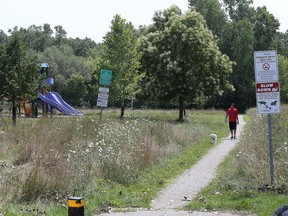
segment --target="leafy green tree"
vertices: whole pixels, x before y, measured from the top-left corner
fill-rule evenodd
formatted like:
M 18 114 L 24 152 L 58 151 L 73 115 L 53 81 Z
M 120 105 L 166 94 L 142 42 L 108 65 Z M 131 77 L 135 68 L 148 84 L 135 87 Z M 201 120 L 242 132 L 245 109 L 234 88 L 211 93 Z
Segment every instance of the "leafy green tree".
M 280 92 L 281 102 L 283 103 L 287 103 L 288 101 L 288 88 L 287 84 L 288 80 L 288 59 L 285 57 L 281 55 L 278 55 L 278 59 L 279 77 L 280 84 L 281 94 Z
M 101 69 L 101 65 L 103 65 L 100 53 L 91 53 L 89 57 L 88 58 L 88 63 L 92 69 L 92 73 L 91 78 L 87 83 L 87 87 L 88 93 L 86 97 L 86 102 L 87 100 L 92 108 L 95 106 L 96 106 L 96 100 L 98 96 L 98 91 L 100 86 L 99 81 L 100 75 L 99 77 L 99 72 Z
M 73 50 L 70 46 L 66 45 L 62 45 L 60 46 L 52 46 L 46 49 L 41 53 L 39 54 L 39 58 L 41 62 L 47 62 L 49 65 L 49 72 L 48 76 L 54 78 L 55 83 L 53 87 L 55 91 L 60 91 L 63 85 L 65 80 L 69 78 L 71 74 L 79 73 L 88 80 L 90 79 L 92 71 L 90 66 L 88 63 L 86 58 L 80 56 L 76 56 L 73 54 Z
M 200 13 L 204 18 L 208 27 L 213 33 L 214 37 L 216 34 L 218 38 L 221 41 L 224 30 L 226 25 L 228 21 L 227 15 L 225 13 L 222 9 L 222 7 L 221 3 L 217 0 L 187 0 L 189 1 L 189 5 L 195 7 L 196 11 Z
M 48 23 L 43 25 L 45 26 L 41 26 L 31 25 L 28 29 L 15 27 L 11 30 L 11 28 L 8 32 L 12 34 L 18 32 L 20 35 L 21 39 L 25 44 L 26 47 L 34 50 L 40 52 L 42 52 L 48 47 L 55 43 L 55 39 L 52 37 L 53 31 Z
M 5 43 L 8 37 L 3 30 L 0 30 L 0 45 Z
M 98 46 L 95 42 L 88 38 L 82 39 L 78 38 L 74 39 L 69 38 L 71 39 L 67 39 L 67 43 L 72 47 L 74 51 L 73 50 L 74 55 L 78 56 L 87 57 L 89 56 L 90 49 L 95 49 L 100 47 L 99 43 Z
M 27 48 L 23 44 L 18 33 L 14 33 L 11 37 L 8 42 L 8 43 L 1 47 L 0 58 L 0 91 L 1 97 L 4 97 L 11 101 L 13 106 L 12 113 L 13 113 L 12 118 L 13 124 L 16 125 L 16 104 L 21 100 L 33 99 L 33 98 L 37 97 L 38 87 L 39 89 L 38 83 L 39 84 L 37 76 L 37 60 L 36 56 L 32 57 L 27 54 Z
M 288 56 L 288 31 L 284 32 L 286 33 L 279 32 L 277 33 L 277 37 L 275 38 L 273 46 L 276 51 L 277 49 L 277 53 L 287 58 Z
M 254 8 L 252 7 L 253 1 L 254 0 L 223 0 L 223 6 L 229 15 L 229 18 L 234 21 L 238 21 L 244 19 L 253 19 L 254 15 Z
M 255 23 L 254 27 L 255 35 L 255 42 L 254 49 L 259 51 L 264 50 L 269 50 L 273 49 L 273 45 L 274 41 L 277 36 L 277 31 L 279 28 L 280 24 L 278 20 L 271 14 L 268 12 L 266 7 L 262 7 L 258 7 L 256 10 Z
M 87 93 L 86 79 L 82 75 L 78 73 L 74 73 L 66 80 L 65 81 L 60 93 L 65 101 L 73 106 L 81 107 L 83 104 L 85 100 L 85 97 Z
M 67 33 L 64 28 L 60 25 L 54 27 L 55 31 L 56 44 L 59 46 L 63 44 L 64 43 L 65 43 L 67 35 Z
M 135 96 L 139 88 L 137 84 L 141 76 L 139 72 L 140 65 L 141 53 L 138 49 L 139 43 L 136 33 L 131 23 L 126 23 L 126 19 L 122 19 L 120 15 L 115 15 L 113 21 L 112 19 L 111 31 L 104 36 L 103 47 L 105 51 L 103 56 L 103 60 L 102 69 L 108 69 L 112 70 L 112 80 L 111 87 L 109 93 L 109 101 L 115 102 L 120 101 L 122 102 L 121 107 L 121 119 L 124 115 L 125 100 Z
M 232 101 L 237 104 L 237 108 L 241 111 L 243 111 L 250 107 L 255 106 L 255 78 L 253 57 L 254 47 L 254 25 L 248 20 L 246 19 L 238 21 L 234 21 L 229 24 L 226 30 L 225 35 L 223 40 L 225 44 L 223 48 L 224 52 L 229 56 L 232 61 L 237 62 L 233 67 L 233 73 L 229 77 L 229 81 L 233 84 L 235 91 L 231 92 L 226 91 L 223 95 L 223 103 L 224 107 L 229 106 Z
M 193 101 L 199 96 L 208 96 L 216 92 L 220 93 L 223 87 L 227 84 L 226 80 L 228 75 L 232 72 L 232 63 L 227 56 L 221 53 L 211 32 L 206 26 L 205 19 L 193 8 L 185 14 L 182 14 L 180 9 L 176 6 L 173 6 L 162 12 L 156 12 L 153 18 L 154 23 L 147 28 L 141 40 L 143 56 L 143 68 L 146 72 L 146 87 L 151 97 L 167 101 L 172 100 L 177 100 L 179 104 L 179 120 L 183 122 L 184 112 L 184 102 L 188 100 Z

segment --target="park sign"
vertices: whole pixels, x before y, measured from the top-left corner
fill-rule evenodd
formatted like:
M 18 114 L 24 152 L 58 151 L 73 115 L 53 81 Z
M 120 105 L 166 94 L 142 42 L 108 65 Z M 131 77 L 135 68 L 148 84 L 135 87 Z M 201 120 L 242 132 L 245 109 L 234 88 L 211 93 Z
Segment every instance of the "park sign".
M 277 51 L 273 50 L 271 51 L 255 51 L 254 54 L 254 59 L 255 75 L 255 79 L 256 83 L 267 82 L 278 82 L 278 68 L 277 55 Z
M 257 109 L 257 110 L 259 114 L 268 114 L 279 113 L 280 111 L 280 87 L 278 82 L 270 82 L 268 83 L 257 83 L 256 86 Z
M 101 87 L 100 87 L 98 92 L 97 105 L 97 106 L 102 107 L 107 107 L 108 105 L 108 104 L 109 88 Z
M 280 112 L 280 87 L 278 81 L 279 77 L 278 72 L 278 68 L 277 51 L 273 50 L 269 51 L 255 51 L 254 54 L 255 79 L 256 83 L 256 90 L 257 110 L 259 114 L 271 114 Z
M 112 71 L 110 70 L 101 70 L 100 73 L 100 85 L 109 86 L 111 83 Z
M 255 79 L 256 83 L 256 92 L 257 106 L 257 110 L 259 114 L 267 114 L 268 132 L 269 149 L 270 165 L 270 175 L 271 185 L 274 185 L 274 163 L 273 154 L 272 131 L 272 121 L 271 114 L 280 112 L 280 89 L 278 81 L 279 80 L 278 69 L 277 51 L 273 50 L 271 51 L 255 51 L 254 54 Z

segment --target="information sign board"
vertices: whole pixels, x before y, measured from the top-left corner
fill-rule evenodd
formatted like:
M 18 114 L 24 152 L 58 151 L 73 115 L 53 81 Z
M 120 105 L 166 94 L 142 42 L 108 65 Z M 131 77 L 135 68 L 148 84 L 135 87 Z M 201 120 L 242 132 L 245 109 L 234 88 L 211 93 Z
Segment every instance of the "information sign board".
M 102 107 L 107 107 L 108 105 L 108 104 L 109 88 L 101 87 L 100 86 L 98 93 L 97 106 Z
M 259 114 L 266 114 L 279 113 L 280 111 L 280 87 L 278 82 L 271 82 L 269 83 L 257 83 L 256 86 L 257 109 L 257 110 Z
M 100 73 L 100 85 L 105 85 L 109 86 L 111 83 L 112 71 L 108 70 L 101 70 Z
M 263 82 L 278 82 L 278 66 L 277 55 L 277 51 L 273 50 L 271 51 L 258 51 L 254 52 L 254 59 L 255 75 L 255 79 L 256 83 Z

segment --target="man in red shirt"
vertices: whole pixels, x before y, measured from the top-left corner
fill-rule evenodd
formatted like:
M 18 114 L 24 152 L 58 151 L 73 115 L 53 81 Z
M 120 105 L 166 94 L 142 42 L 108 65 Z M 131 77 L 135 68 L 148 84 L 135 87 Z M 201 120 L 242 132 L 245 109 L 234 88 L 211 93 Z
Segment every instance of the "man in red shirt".
M 231 139 L 236 139 L 236 134 L 237 124 L 239 124 L 238 114 L 238 110 L 236 109 L 234 104 L 232 103 L 229 109 L 227 109 L 226 114 L 225 120 L 225 124 L 227 123 L 227 119 L 229 116 L 229 126 L 231 134 Z

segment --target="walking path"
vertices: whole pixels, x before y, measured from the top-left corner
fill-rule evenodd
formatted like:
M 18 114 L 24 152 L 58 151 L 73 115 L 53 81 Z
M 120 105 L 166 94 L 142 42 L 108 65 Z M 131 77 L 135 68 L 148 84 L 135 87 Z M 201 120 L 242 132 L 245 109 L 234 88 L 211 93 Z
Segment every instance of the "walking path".
M 203 188 L 208 185 L 215 176 L 217 167 L 224 158 L 235 146 L 238 140 L 230 140 L 230 135 L 226 138 L 222 139 L 220 143 L 219 143 L 204 156 L 200 161 L 185 172 L 175 180 L 173 184 L 170 185 L 159 193 L 159 195 L 151 202 L 152 210 L 145 210 L 141 211 L 120 213 L 121 212 L 114 212 L 102 214 L 100 215 L 105 216 L 171 216 L 216 216 L 242 216 L 248 214 L 240 213 L 231 213 L 209 212 L 198 212 L 178 211 L 187 204 L 187 200 L 192 199 L 191 200 L 195 198 L 197 193 Z M 237 128 L 237 133 L 239 138 L 245 124 L 243 117 L 240 115 L 239 117 L 240 123 Z M 186 199 L 184 197 L 189 198 Z

